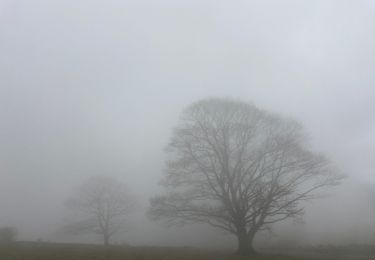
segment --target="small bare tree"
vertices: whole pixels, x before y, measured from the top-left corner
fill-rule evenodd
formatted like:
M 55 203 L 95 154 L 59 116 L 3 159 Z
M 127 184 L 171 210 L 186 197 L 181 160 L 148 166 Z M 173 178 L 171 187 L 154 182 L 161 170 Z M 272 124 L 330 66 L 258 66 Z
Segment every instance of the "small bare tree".
M 224 230 L 236 236 L 238 240 L 238 254 L 244 255 L 255 254 L 252 244 L 254 237 L 258 231 L 268 228 L 272 223 L 299 216 L 303 213 L 302 201 L 313 198 L 316 190 L 328 186 L 338 184 L 341 177 L 333 170 L 326 158 L 309 151 L 304 143 L 306 138 L 299 123 L 261 110 L 250 104 L 224 99 L 208 99 L 193 104 L 185 110 L 166 150 L 170 156 L 167 163 L 166 174 L 162 183 L 167 189 L 165 194 L 151 199 L 150 216 L 155 219 L 165 218 L 169 223 L 203 222 Z
M 100 176 L 96 176 L 88 179 L 81 185 L 73 195 L 73 196 L 66 201 L 66 206 L 71 210 L 80 213 L 81 219 L 65 227 L 64 228 L 65 232 L 72 233 L 91 232 L 95 232 L 103 237 L 104 245 L 108 246 L 110 242 L 110 238 L 123 227 L 124 223 L 128 214 L 134 211 L 136 204 L 133 196 L 129 194 L 126 185 L 110 177 Z
M 17 229 L 13 227 L 3 227 L 1 228 L 0 229 L 0 243 L 3 244 L 9 244 L 15 242 L 17 235 Z

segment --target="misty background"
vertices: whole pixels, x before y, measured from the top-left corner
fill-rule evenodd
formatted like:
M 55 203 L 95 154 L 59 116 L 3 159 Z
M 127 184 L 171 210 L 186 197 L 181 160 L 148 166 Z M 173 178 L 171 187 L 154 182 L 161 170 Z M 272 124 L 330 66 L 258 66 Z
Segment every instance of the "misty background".
M 227 97 L 255 103 L 259 107 L 301 120 L 311 138 L 311 144 L 315 150 L 325 153 L 348 178 L 339 186 L 330 191 L 331 196 L 307 204 L 304 224 L 291 222 L 275 227 L 274 235 L 265 234 L 263 239 L 268 242 L 280 239 L 310 243 L 375 243 L 375 237 L 375 101 L 375 1 L 316 0 L 312 1 L 284 0 L 252 1 L 248 0 L 228 1 L 191 0 L 187 1 L 153 0 L 80 0 L 42 1 L 0 0 L 0 226 L 16 226 L 21 240 L 92 242 L 99 241 L 94 237 L 73 237 L 60 234 L 57 229 L 69 219 L 63 202 L 84 179 L 93 175 L 113 176 L 126 183 L 141 203 L 141 208 L 129 220 L 129 230 L 114 240 L 133 245 L 228 245 L 233 239 L 208 228 L 193 226 L 182 229 L 166 229 L 160 223 L 150 222 L 144 215 L 150 198 L 162 189 L 157 185 L 162 176 L 165 156 L 163 150 L 168 142 L 181 110 L 192 102 L 207 97 Z

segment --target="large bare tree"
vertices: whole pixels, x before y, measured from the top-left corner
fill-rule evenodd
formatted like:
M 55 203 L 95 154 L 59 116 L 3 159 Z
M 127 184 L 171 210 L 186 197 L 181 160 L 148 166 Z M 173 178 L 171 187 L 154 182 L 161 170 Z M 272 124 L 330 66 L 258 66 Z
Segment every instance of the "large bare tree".
M 136 205 L 134 197 L 129 193 L 125 184 L 113 178 L 104 176 L 96 176 L 90 178 L 80 185 L 75 193 L 66 202 L 67 207 L 72 210 L 79 213 L 79 219 L 63 228 L 67 232 L 71 233 L 94 232 L 102 236 L 104 245 L 108 246 L 110 242 L 110 238 L 118 231 L 122 228 L 127 216 L 134 211 Z
M 238 254 L 244 255 L 255 254 L 252 244 L 256 233 L 274 223 L 303 214 L 303 207 L 300 202 L 314 197 L 316 191 L 324 187 L 338 184 L 341 177 L 335 172 L 325 157 L 311 152 L 305 144 L 306 137 L 299 123 L 259 109 L 250 104 L 226 99 L 208 99 L 194 103 L 185 110 L 166 150 L 169 155 L 165 177 L 162 183 L 166 188 L 165 194 L 151 199 L 150 216 L 155 219 L 163 218 L 171 223 L 204 222 L 233 234 L 238 238 Z

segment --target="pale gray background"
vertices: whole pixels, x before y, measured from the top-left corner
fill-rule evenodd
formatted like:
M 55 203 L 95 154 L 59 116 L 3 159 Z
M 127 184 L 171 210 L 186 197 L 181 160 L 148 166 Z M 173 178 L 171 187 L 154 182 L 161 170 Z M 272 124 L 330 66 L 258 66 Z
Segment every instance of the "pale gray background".
M 138 195 L 142 208 L 132 220 L 129 232 L 118 237 L 116 241 L 139 245 L 222 245 L 230 241 L 216 232 L 194 228 L 180 229 L 167 230 L 156 223 L 151 223 L 143 216 L 149 197 L 161 190 L 157 184 L 163 172 L 164 148 L 183 108 L 193 101 L 207 97 L 230 97 L 252 102 L 260 107 L 301 120 L 310 134 L 313 147 L 327 154 L 338 167 L 349 176 L 342 186 L 333 190 L 331 197 L 308 205 L 305 224 L 284 225 L 278 229 L 279 238 L 318 243 L 375 242 L 375 177 L 374 173 L 375 163 L 375 1 L 331 0 L 257 0 L 211 0 L 59 0 L 0 0 L 0 225 L 13 225 L 19 228 L 20 239 L 66 241 L 98 241 L 93 238 L 64 237 L 55 230 L 69 219 L 63 207 L 63 201 L 82 180 L 91 175 L 104 174 L 120 178 Z M 206 244 L 213 236 L 218 239 Z M 269 234 L 267 240 L 275 240 Z

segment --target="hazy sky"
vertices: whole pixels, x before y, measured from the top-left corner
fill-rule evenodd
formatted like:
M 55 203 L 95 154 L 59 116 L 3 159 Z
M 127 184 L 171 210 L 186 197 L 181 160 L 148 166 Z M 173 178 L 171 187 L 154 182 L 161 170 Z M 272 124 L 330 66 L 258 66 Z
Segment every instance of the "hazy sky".
M 360 230 L 351 224 L 357 222 L 375 226 L 375 218 L 367 214 L 375 209 L 364 211 L 371 203 L 361 185 L 375 183 L 375 72 L 375 1 L 331 0 L 257 0 L 226 1 L 222 0 L 85 0 L 0 0 L 0 225 L 16 225 L 25 239 L 50 238 L 56 227 L 64 221 L 63 201 L 80 182 L 90 175 L 104 174 L 116 177 L 126 182 L 147 206 L 147 199 L 159 190 L 157 183 L 162 174 L 164 157 L 163 149 L 182 109 L 191 102 L 206 97 L 231 97 L 254 103 L 258 106 L 300 120 L 309 132 L 314 148 L 327 154 L 338 167 L 349 176 L 344 187 L 324 203 L 316 202 L 306 218 L 307 222 L 324 230 L 339 215 L 343 227 Z M 147 230 L 135 231 L 135 243 L 152 243 L 152 239 L 159 238 L 162 231 L 153 223 Z M 326 218 L 321 209 L 339 213 Z M 356 212 L 351 217 L 343 216 L 347 211 Z M 327 203 L 339 200 L 343 203 Z

